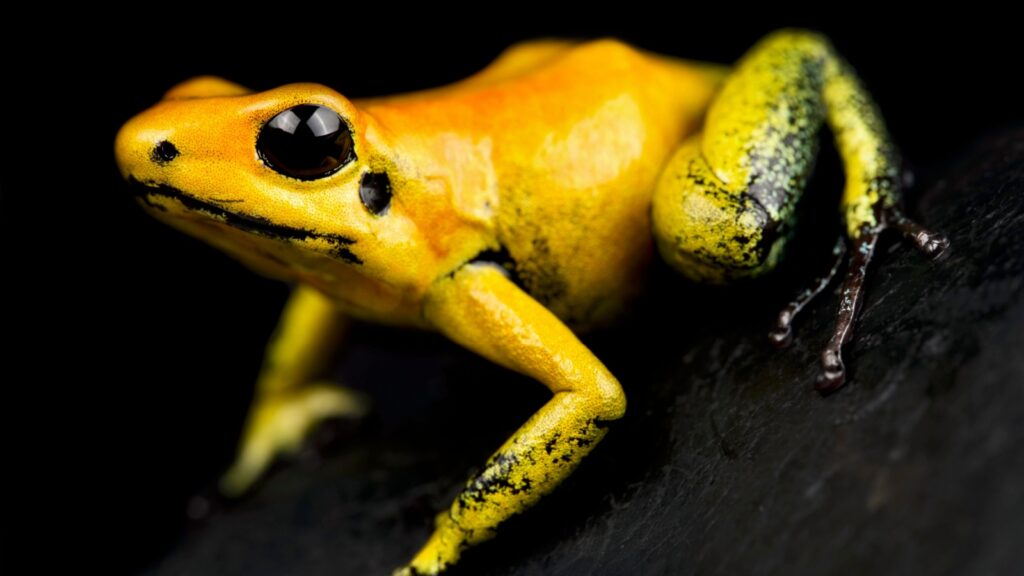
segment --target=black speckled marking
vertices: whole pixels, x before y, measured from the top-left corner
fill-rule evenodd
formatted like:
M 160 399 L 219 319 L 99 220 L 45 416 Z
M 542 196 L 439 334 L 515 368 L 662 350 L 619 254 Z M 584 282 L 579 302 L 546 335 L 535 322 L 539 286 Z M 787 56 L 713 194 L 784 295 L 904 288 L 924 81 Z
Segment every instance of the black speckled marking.
M 532 240 L 532 252 L 528 261 L 523 263 L 518 269 L 524 290 L 544 306 L 548 306 L 566 297 L 569 285 L 556 265 L 550 264 L 553 260 L 550 255 L 550 248 L 546 237 L 538 236 Z
M 466 488 L 459 496 L 461 504 L 472 506 L 473 502 L 480 504 L 486 503 L 490 495 L 500 492 L 514 495 L 530 492 L 533 488 L 531 479 L 525 475 L 519 479 L 513 479 L 512 475 L 520 461 L 520 457 L 513 453 L 499 452 L 488 461 L 483 472 L 470 481 Z
M 762 223 L 759 240 L 755 242 L 747 236 L 732 236 L 730 245 L 724 237 L 717 242 L 718 251 L 700 249 L 693 252 L 692 256 L 705 263 L 736 274 L 743 275 L 755 270 L 764 264 L 774 243 L 785 236 L 792 230 L 792 210 L 787 207 L 794 205 L 799 198 L 801 190 L 791 191 L 767 191 L 768 186 L 757 172 L 751 175 L 751 185 L 738 194 L 728 191 L 722 182 L 716 179 L 703 177 L 707 168 L 699 163 L 705 162 L 702 158 L 694 158 L 689 163 L 686 178 L 701 189 L 702 193 L 720 200 L 731 209 L 729 220 L 739 220 L 745 213 L 756 212 L 756 220 Z M 786 210 L 781 211 L 781 217 L 773 219 L 761 199 L 787 206 Z M 693 229 L 685 231 L 690 235 L 715 235 L 717 231 L 710 228 L 705 230 Z M 676 245 L 683 245 L 683 236 L 676 234 Z
M 558 443 L 561 436 L 560 432 L 555 432 L 552 436 L 545 444 L 545 450 L 546 454 L 551 455 Z

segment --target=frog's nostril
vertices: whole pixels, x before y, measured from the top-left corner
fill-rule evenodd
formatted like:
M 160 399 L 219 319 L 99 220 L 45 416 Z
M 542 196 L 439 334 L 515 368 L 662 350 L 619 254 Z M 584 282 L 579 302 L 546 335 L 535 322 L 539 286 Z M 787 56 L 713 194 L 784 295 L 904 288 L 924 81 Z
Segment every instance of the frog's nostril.
M 152 161 L 160 165 L 164 165 L 175 159 L 180 153 L 176 147 L 171 142 L 164 140 L 158 143 L 153 149 L 150 156 Z

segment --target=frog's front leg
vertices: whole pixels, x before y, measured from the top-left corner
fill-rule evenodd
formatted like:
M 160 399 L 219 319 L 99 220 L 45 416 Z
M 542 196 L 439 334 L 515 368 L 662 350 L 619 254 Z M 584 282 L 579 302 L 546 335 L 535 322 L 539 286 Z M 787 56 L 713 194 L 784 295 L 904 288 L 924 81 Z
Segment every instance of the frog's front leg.
M 626 398 L 616 379 L 558 318 L 515 285 L 499 267 L 486 264 L 469 264 L 436 284 L 429 293 L 424 312 L 429 322 L 452 340 L 501 365 L 541 381 L 555 395 L 491 456 L 480 473 L 471 479 L 446 513 L 439 516 L 434 534 L 401 574 L 437 574 L 457 561 L 463 549 L 492 537 L 498 524 L 532 505 L 566 478 L 606 433 L 605 423 L 623 416 Z
M 314 289 L 304 286 L 297 286 L 286 306 L 277 330 L 268 347 L 258 382 L 254 401 L 247 420 L 236 460 L 220 482 L 221 491 L 230 496 L 240 495 L 249 489 L 278 455 L 293 453 L 298 450 L 307 434 L 316 424 L 329 417 L 358 417 L 365 413 L 368 404 L 362 395 L 331 383 L 317 381 L 323 374 L 333 351 L 338 347 L 350 322 L 330 301 Z
M 703 132 L 682 145 L 667 165 L 653 197 L 653 229 L 662 255 L 680 271 L 695 279 L 719 282 L 764 272 L 775 266 L 792 225 L 795 203 L 799 199 L 815 160 L 818 130 L 826 121 L 833 134 L 844 164 L 846 184 L 840 207 L 852 253 L 842 290 L 840 308 L 834 333 L 822 356 L 824 370 L 816 386 L 826 391 L 840 387 L 845 379 L 840 349 L 850 336 L 850 329 L 862 297 L 863 280 L 879 234 L 888 227 L 901 231 L 925 253 L 934 257 L 946 249 L 946 239 L 908 220 L 899 210 L 901 174 L 897 152 L 887 133 L 880 114 L 848 64 L 837 55 L 828 41 L 820 35 L 798 30 L 783 30 L 766 37 L 741 60 L 710 107 Z M 794 314 L 826 285 L 826 280 L 807 292 L 781 312 L 772 341 L 786 343 Z M 844 244 L 838 245 L 837 256 L 842 257 Z

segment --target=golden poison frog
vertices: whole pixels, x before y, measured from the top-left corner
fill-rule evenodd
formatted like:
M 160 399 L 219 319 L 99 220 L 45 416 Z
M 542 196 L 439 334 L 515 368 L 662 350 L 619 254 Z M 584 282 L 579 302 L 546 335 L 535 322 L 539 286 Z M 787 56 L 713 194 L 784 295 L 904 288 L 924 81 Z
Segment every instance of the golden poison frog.
M 814 163 L 818 130 L 828 125 L 847 174 L 839 210 L 845 224 L 835 254 L 850 252 L 834 334 L 822 354 L 821 390 L 835 389 L 845 382 L 841 353 L 862 298 L 863 279 L 880 232 L 894 227 L 930 256 L 942 252 L 948 242 L 900 214 L 901 164 L 878 110 L 850 67 L 821 35 L 785 29 L 763 39 L 732 68 L 653 55 L 612 39 L 586 42 L 537 41 L 513 46 L 478 74 L 446 87 L 396 96 L 351 101 L 323 85 L 295 84 L 257 93 L 219 78 L 199 77 L 171 89 L 162 101 L 125 124 L 116 139 L 116 160 L 146 210 L 164 222 L 215 245 L 258 272 L 295 285 L 268 351 L 237 459 L 219 484 L 227 495 L 243 494 L 279 454 L 296 451 L 311 428 L 327 417 L 362 415 L 367 406 L 356 392 L 318 380 L 352 318 L 435 330 L 487 359 L 544 383 L 553 397 L 504 442 L 438 520 L 432 536 L 399 574 L 436 574 L 457 562 L 464 549 L 493 537 L 502 521 L 528 508 L 563 481 L 624 413 L 627 403 L 619 382 L 577 337 L 578 332 L 614 319 L 637 292 L 656 252 L 678 272 L 697 281 L 719 283 L 760 275 L 776 266 L 794 223 L 794 209 Z M 770 339 L 784 345 L 794 315 L 828 284 L 823 279 L 782 310 Z

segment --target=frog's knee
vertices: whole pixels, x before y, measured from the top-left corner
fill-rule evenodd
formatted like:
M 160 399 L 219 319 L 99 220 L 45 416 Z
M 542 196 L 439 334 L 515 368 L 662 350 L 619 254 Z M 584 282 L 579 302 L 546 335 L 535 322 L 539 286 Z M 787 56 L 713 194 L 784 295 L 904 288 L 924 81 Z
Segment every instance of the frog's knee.
M 659 181 L 652 200 L 652 228 L 661 255 L 671 265 L 689 278 L 704 282 L 721 283 L 736 279 L 755 276 L 771 269 L 779 259 L 785 240 L 780 220 L 772 217 L 761 203 L 746 190 L 729 190 L 708 167 L 695 142 L 683 146 L 670 161 Z

